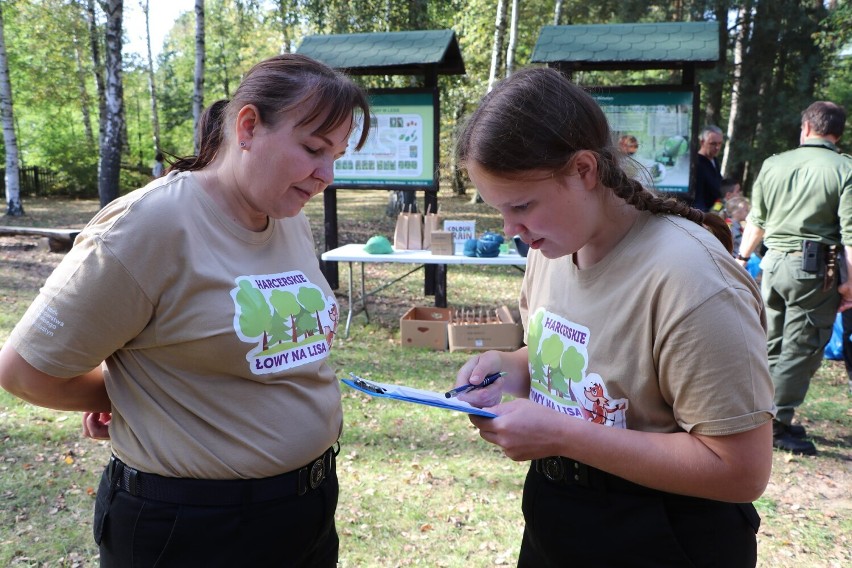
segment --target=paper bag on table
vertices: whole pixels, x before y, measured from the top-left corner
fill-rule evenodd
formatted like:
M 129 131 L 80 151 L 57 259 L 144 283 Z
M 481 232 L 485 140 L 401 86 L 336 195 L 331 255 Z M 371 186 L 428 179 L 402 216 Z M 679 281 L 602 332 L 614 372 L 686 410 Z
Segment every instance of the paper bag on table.
M 394 248 L 398 250 L 422 250 L 422 214 L 408 211 L 403 211 L 398 215 L 394 235 Z
M 423 231 L 422 248 L 426 250 L 431 248 L 431 235 L 433 231 L 440 231 L 441 229 L 438 213 L 431 213 L 431 204 L 427 209 L 426 213 L 423 219 Z

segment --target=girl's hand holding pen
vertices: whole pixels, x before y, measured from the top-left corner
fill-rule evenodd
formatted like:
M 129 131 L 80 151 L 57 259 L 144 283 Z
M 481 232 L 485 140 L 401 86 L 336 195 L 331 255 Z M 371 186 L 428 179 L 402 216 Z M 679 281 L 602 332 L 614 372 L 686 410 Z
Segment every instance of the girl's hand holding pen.
M 451 398 L 456 397 L 476 389 L 479 389 L 487 387 L 492 384 L 498 379 L 507 374 L 504 372 L 499 372 L 497 373 L 489 374 L 478 384 L 464 384 L 445 393 L 445 398 Z
M 459 399 L 481 409 L 497 405 L 502 401 L 504 380 L 499 380 L 504 373 L 498 372 L 501 363 L 498 356 L 495 361 L 489 361 L 490 352 L 481 356 L 474 357 L 465 363 L 458 372 L 456 382 L 456 390 L 461 389 L 465 391 L 457 394 Z M 484 387 L 479 387 L 488 377 L 491 384 Z M 462 388 L 471 386 L 475 388 Z M 485 373 L 480 369 L 486 369 Z M 489 368 L 494 370 L 489 372 Z

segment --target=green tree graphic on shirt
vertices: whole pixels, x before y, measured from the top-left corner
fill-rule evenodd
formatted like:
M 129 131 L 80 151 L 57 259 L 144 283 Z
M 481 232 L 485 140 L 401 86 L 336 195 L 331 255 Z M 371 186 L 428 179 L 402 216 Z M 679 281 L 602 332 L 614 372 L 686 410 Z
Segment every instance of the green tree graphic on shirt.
M 298 339 L 298 333 L 296 323 L 296 316 L 302 311 L 302 307 L 297 299 L 296 295 L 289 291 L 273 290 L 270 295 L 270 303 L 277 313 L 283 318 L 289 320 L 289 328 L 292 333 L 291 340 L 294 344 Z
M 306 309 L 314 314 L 316 326 L 312 329 L 308 330 L 308 334 L 311 335 L 315 332 L 322 332 L 322 322 L 320 318 L 320 312 L 325 309 L 326 305 L 322 293 L 317 288 L 312 288 L 302 287 L 298 292 L 298 302 Z
M 262 335 L 262 349 L 266 350 L 268 346 L 268 336 L 267 331 L 270 326 L 273 315 L 263 294 L 253 286 L 249 280 L 239 280 L 239 290 L 236 295 L 236 300 L 241 309 L 239 320 L 240 329 L 246 337 L 257 337 Z
M 288 320 L 281 316 L 281 315 L 276 309 L 270 322 L 269 337 L 269 344 L 279 344 L 285 341 L 291 341 L 291 327 Z
M 561 374 L 573 383 L 579 383 L 583 380 L 584 372 L 587 363 L 583 354 L 574 346 L 570 346 L 564 353 L 561 358 L 560 363 Z M 564 387 L 573 402 L 578 402 L 569 383 Z
M 302 286 L 295 292 L 277 289 L 271 291 L 268 298 L 247 279 L 238 280 L 238 288 L 235 299 L 240 309 L 238 323 L 240 332 L 247 338 L 261 338 L 261 351 L 266 352 L 274 345 L 298 343 L 300 338 L 308 339 L 319 334 L 322 340 L 322 321 L 320 315 L 326 306 L 321 290 L 311 286 Z
M 553 371 L 557 369 L 564 349 L 564 345 L 559 335 L 553 334 L 541 343 L 540 357 L 543 364 L 546 365 L 547 387 L 548 394 L 552 391 L 553 386 Z

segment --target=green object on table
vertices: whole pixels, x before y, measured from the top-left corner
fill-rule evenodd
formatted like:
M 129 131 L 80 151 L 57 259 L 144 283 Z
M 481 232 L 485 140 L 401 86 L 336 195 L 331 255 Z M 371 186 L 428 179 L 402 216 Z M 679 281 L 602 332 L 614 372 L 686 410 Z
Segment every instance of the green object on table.
M 387 238 L 381 235 L 376 235 L 371 237 L 364 246 L 364 251 L 370 254 L 391 254 L 394 252 L 391 244 Z

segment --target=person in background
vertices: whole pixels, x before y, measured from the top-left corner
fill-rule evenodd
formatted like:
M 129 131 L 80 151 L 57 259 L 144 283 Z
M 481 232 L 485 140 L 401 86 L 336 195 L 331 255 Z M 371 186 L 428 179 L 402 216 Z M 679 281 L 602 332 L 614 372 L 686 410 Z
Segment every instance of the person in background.
M 152 177 L 157 178 L 163 175 L 165 171 L 164 161 L 164 157 L 162 153 L 158 151 L 155 157 L 155 164 L 152 169 Z
M 625 155 L 632 156 L 638 151 L 639 145 L 638 141 L 636 137 L 632 135 L 622 135 L 619 140 L 619 148 Z
M 715 202 L 722 197 L 721 188 L 722 177 L 717 157 L 721 149 L 723 138 L 721 129 L 713 124 L 703 127 L 699 135 L 699 148 L 696 156 L 695 169 L 695 193 L 692 206 L 704 212 L 709 211 Z
M 526 346 L 514 352 L 487 351 L 470 358 L 459 370 L 455 385 L 478 384 L 490 373 L 507 373 L 491 385 L 462 395 L 461 399 L 494 412 L 497 418 L 470 417 L 486 441 L 499 445 L 510 459 L 531 461 L 521 506 L 526 521 L 518 565 L 525 568 L 605 564 L 611 566 L 676 566 L 709 565 L 735 567 L 755 566 L 758 516 L 751 502 L 763 494 L 771 469 L 772 386 L 767 366 L 764 310 L 757 286 L 731 255 L 731 234 L 723 219 L 651 193 L 623 171 L 604 113 L 588 94 L 552 68 L 521 70 L 496 85 L 464 124 L 457 143 L 457 157 L 486 203 L 502 214 L 505 234 L 519 234 L 530 248 L 520 299 Z M 502 403 L 504 393 L 517 398 Z
M 745 221 L 750 210 L 750 203 L 748 199 L 741 196 L 729 198 L 726 202 L 724 210 L 727 215 L 726 221 L 731 228 L 733 245 L 733 250 L 738 251 L 741 244 Z
M 852 394 L 852 310 L 847 309 L 841 312 L 842 342 L 842 350 L 844 365 L 847 376 L 850 394 Z M 845 250 L 844 252 L 844 258 L 838 261 L 842 270 L 841 275 L 841 283 L 846 282 L 848 278 L 848 274 L 846 274 L 846 267 Z
M 339 383 L 327 361 L 339 317 L 335 296 L 321 273 L 310 228 L 302 208 L 333 181 L 333 164 L 346 150 L 357 122 L 370 115 L 366 93 L 345 76 L 303 55 L 285 54 L 262 61 L 249 70 L 230 101 L 215 102 L 202 116 L 199 155 L 176 160 L 166 175 L 104 207 L 88 224 L 0 351 L 0 387 L 36 405 L 84 412 L 84 434 L 94 438 L 110 437 L 113 455 L 103 474 L 97 494 L 93 529 L 103 567 L 154 566 L 337 566 L 338 540 L 334 519 L 338 495 L 335 458 L 343 421 Z M 366 122 L 354 146 L 363 146 L 370 128 Z
M 852 259 L 852 161 L 849 157 L 838 153 L 836 145 L 843 133 L 846 117 L 843 107 L 828 101 L 817 101 L 801 114 L 800 147 L 771 157 L 764 162 L 753 187 L 752 206 L 737 257 L 744 266 L 762 241 L 768 249 L 761 263 L 762 275 L 761 288 L 768 315 L 768 352 L 778 412 L 773 425 L 775 447 L 796 454 L 813 455 L 817 451 L 802 425 L 792 423 L 796 408 L 804 402 L 811 379 L 822 363 L 824 348 L 831 337 L 836 314 L 852 306 L 852 286 L 848 281 L 838 285 L 837 247 L 844 246 L 847 269 Z
M 729 218 L 730 214 L 727 210 L 727 203 L 733 198 L 738 197 L 742 197 L 741 185 L 737 180 L 731 177 L 724 177 L 721 182 L 720 190 L 722 197 L 714 203 L 712 210 L 718 213 L 724 218 Z

